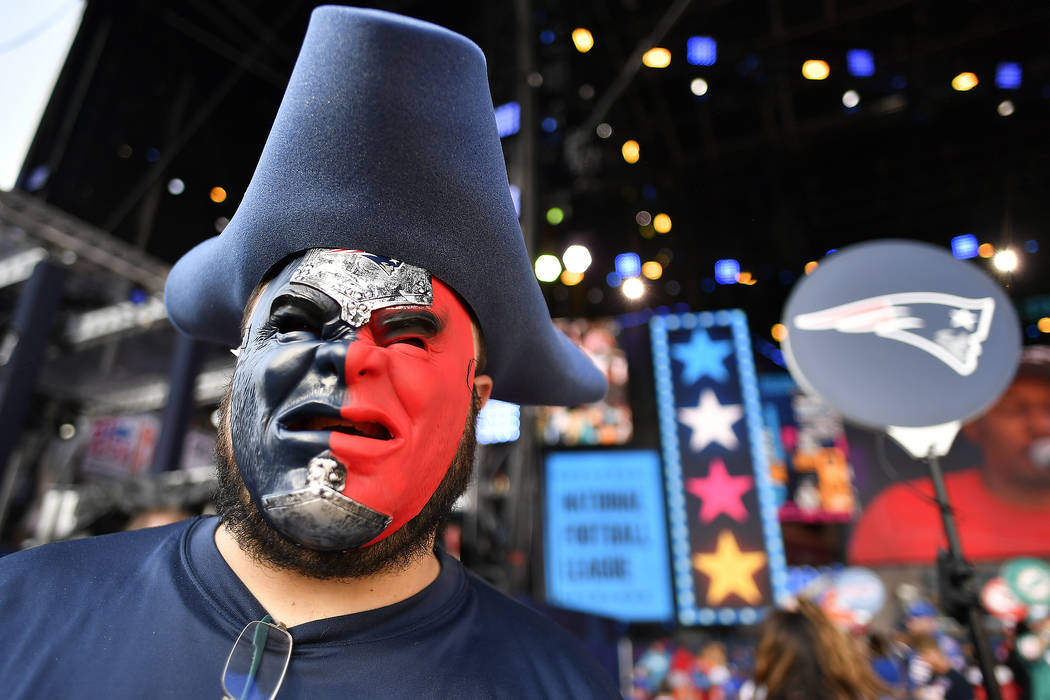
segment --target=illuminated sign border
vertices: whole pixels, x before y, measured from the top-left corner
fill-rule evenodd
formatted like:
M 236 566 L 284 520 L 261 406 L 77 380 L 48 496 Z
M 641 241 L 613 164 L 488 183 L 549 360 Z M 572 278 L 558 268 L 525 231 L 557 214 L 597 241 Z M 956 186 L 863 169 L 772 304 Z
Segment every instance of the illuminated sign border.
M 740 309 L 723 311 L 655 316 L 650 320 L 650 327 L 671 544 L 674 590 L 679 622 L 686 625 L 749 624 L 759 621 L 764 609 L 752 607 L 697 607 L 696 603 L 681 464 L 675 400 L 668 343 L 668 331 L 718 326 L 731 328 L 745 410 L 745 416 L 770 577 L 774 598 L 779 600 L 788 596 L 786 563 L 776 504 L 769 472 L 768 458 L 761 420 L 761 406 L 746 317 Z

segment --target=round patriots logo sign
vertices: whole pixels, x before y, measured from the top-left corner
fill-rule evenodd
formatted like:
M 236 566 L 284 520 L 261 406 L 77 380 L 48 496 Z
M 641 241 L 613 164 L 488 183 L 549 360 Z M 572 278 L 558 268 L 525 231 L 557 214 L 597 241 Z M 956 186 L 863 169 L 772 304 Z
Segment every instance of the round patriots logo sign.
M 788 335 L 783 346 L 789 367 L 798 382 L 821 396 L 854 421 L 874 427 L 899 426 L 916 427 L 938 425 L 975 416 L 988 407 L 1006 388 L 1016 369 L 1020 348 L 1020 331 L 1015 311 L 998 284 L 973 264 L 959 261 L 947 252 L 927 244 L 905 241 L 879 241 L 850 247 L 831 256 L 794 288 L 783 313 Z

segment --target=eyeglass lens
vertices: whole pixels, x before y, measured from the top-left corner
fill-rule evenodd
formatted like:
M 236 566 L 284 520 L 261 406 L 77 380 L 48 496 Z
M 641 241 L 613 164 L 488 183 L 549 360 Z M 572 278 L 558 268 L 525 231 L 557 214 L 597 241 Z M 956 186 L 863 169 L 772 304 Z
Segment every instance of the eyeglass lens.
M 284 628 L 262 621 L 255 621 L 247 625 L 234 644 L 223 674 L 223 687 L 228 697 L 234 700 L 273 700 L 282 683 L 291 655 L 292 637 Z

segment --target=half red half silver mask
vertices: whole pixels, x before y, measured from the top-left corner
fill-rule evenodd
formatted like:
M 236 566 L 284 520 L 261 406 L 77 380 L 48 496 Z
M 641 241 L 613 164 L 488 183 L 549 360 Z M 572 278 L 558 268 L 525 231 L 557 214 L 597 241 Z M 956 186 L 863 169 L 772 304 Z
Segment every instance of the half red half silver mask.
M 269 523 L 286 538 L 319 552 L 365 547 L 388 536 L 418 514 L 441 482 L 457 450 L 469 411 L 474 377 L 474 338 L 469 312 L 449 288 L 419 267 L 363 251 L 312 249 L 285 267 L 268 285 L 252 313 L 235 369 L 230 417 L 235 460 L 251 496 Z

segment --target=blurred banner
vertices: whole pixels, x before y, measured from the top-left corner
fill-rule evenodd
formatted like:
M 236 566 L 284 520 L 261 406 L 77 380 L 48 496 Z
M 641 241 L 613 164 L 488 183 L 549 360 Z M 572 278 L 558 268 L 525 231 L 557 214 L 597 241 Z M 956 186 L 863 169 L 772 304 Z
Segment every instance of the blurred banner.
M 84 482 L 99 479 L 120 479 L 138 476 L 150 471 L 160 426 L 159 416 L 151 413 L 133 415 L 101 417 L 90 421 L 84 440 L 73 449 L 82 450 L 79 462 L 79 476 Z M 216 432 L 191 426 L 186 433 L 179 467 L 183 470 L 189 470 L 214 467 Z
M 81 466 L 84 476 L 123 478 L 137 475 L 149 469 L 159 429 L 159 419 L 153 414 L 102 418 L 95 420 L 91 428 L 90 437 Z
M 856 507 L 853 483 L 853 470 L 849 460 L 849 448 L 842 416 L 821 399 L 801 392 L 788 373 L 760 375 L 758 379 L 767 443 L 770 448 L 770 469 L 781 522 L 847 522 L 852 520 Z
M 669 621 L 674 617 L 670 592 L 670 573 L 659 457 L 655 451 L 554 452 L 546 457 L 544 542 L 547 600 L 551 605 L 626 621 Z
M 650 323 L 671 538 L 678 620 L 685 625 L 752 623 L 758 619 L 760 609 L 785 595 L 787 579 L 776 501 L 770 477 L 761 408 L 746 319 L 741 310 L 655 316 Z

